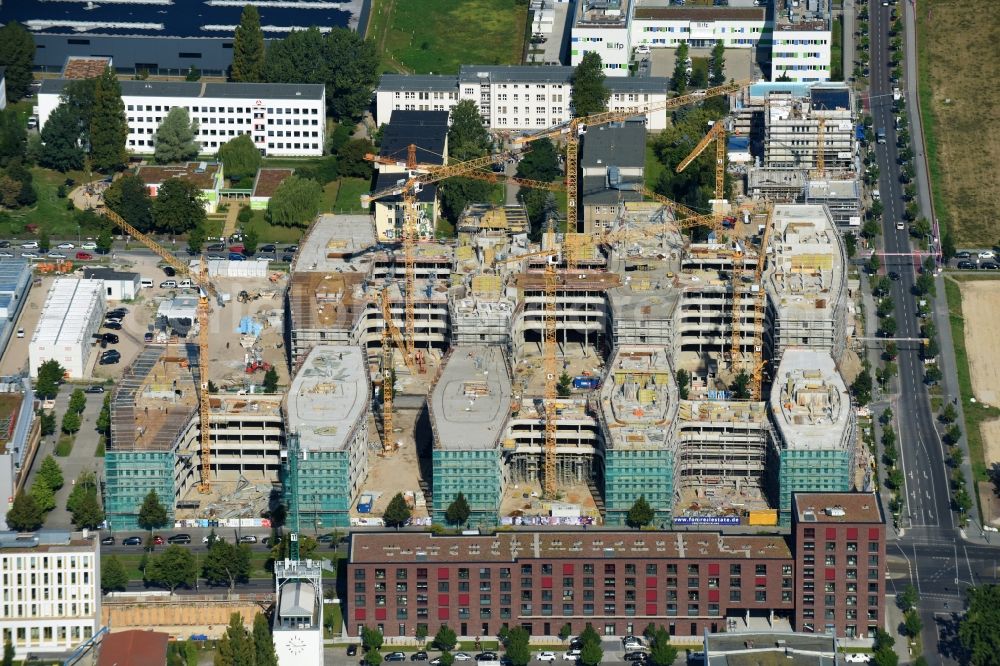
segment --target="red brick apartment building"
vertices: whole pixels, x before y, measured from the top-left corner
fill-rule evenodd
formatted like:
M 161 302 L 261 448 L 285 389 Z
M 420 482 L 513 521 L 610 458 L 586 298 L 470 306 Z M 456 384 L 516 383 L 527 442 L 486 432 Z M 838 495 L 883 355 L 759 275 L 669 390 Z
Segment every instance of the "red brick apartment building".
M 872 635 L 884 623 L 885 525 L 877 495 L 870 493 L 796 494 L 791 535 L 764 536 L 698 531 L 532 531 L 520 530 L 484 535 L 434 535 L 424 532 L 355 533 L 352 537 L 346 584 L 347 633 L 358 636 L 361 626 L 379 626 L 386 636 L 413 636 L 422 624 L 431 636 L 445 623 L 463 636 L 495 636 L 502 626 L 524 626 L 533 635 L 556 635 L 567 622 L 577 634 L 589 623 L 600 633 L 618 636 L 642 631 L 649 622 L 661 623 L 678 636 L 724 631 L 732 619 L 743 623 L 749 618 L 785 619 L 797 631 L 852 636 Z

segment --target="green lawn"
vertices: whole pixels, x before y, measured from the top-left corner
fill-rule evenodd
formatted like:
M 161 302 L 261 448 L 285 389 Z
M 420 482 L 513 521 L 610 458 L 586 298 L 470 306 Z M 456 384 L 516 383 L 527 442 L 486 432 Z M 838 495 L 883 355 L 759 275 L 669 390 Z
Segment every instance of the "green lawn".
M 254 229 L 257 231 L 261 244 L 268 243 L 297 243 L 301 238 L 305 230 L 304 228 L 294 227 L 285 227 L 271 224 L 267 221 L 265 210 L 254 211 L 250 221 L 246 226 L 244 230 Z
M 364 214 L 368 211 L 360 205 L 360 195 L 369 193 L 371 189 L 369 180 L 358 178 L 343 178 L 338 181 L 334 189 L 335 196 L 330 206 L 324 206 L 322 210 L 331 210 L 336 213 L 359 214 Z
M 650 140 L 646 142 L 645 159 L 645 169 L 644 171 L 646 187 L 655 191 L 655 187 L 666 167 L 659 161 L 653 148 L 652 141 Z
M 84 236 L 95 236 L 99 229 L 88 225 L 79 230 L 74 215 L 76 211 L 67 208 L 67 199 L 57 197 L 57 188 L 71 178 L 78 184 L 85 182 L 87 178 L 85 172 L 71 172 L 64 174 L 35 166 L 31 170 L 38 199 L 34 207 L 0 213 L 0 234 L 7 238 L 16 238 L 30 235 L 26 230 L 27 224 L 37 224 L 39 229 L 45 229 L 52 238 L 73 238 L 80 234 Z
M 843 42 L 842 17 L 837 17 L 834 21 L 832 26 L 831 47 L 831 80 L 836 81 L 842 81 L 844 77 L 843 72 Z
M 521 64 L 527 18 L 527 3 L 519 4 L 513 0 L 423 0 L 419 2 L 404 2 L 400 0 L 374 0 L 366 37 L 375 41 L 385 67 L 389 72 L 455 74 L 461 64 Z
M 139 567 L 143 556 L 142 553 L 114 554 L 124 566 L 130 581 L 143 581 L 142 571 Z M 266 564 L 270 557 L 270 552 L 263 552 L 253 551 L 251 557 L 251 570 L 250 577 L 256 579 L 268 579 L 273 578 L 273 573 L 266 568 Z M 150 556 L 154 556 L 163 550 L 165 546 L 156 548 Z M 201 564 L 200 560 L 204 557 L 204 553 L 195 553 L 199 561 L 199 571 Z M 148 537 L 143 537 L 145 542 Z
M 974 476 L 974 482 L 988 481 L 987 469 L 984 460 L 984 447 L 980 426 L 982 422 L 1000 417 L 1000 408 L 985 406 L 978 402 L 970 402 L 974 395 L 972 389 L 968 357 L 965 345 L 964 324 L 960 286 L 956 280 L 948 276 L 944 281 L 949 308 L 949 315 L 958 377 L 965 421 L 964 428 L 969 446 L 970 460 Z

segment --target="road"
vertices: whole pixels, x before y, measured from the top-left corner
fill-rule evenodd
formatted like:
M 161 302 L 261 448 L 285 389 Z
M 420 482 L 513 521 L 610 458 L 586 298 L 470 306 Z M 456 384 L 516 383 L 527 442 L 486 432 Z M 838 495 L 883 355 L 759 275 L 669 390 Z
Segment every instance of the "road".
M 956 609 L 963 608 L 965 587 L 997 580 L 999 549 L 984 544 L 980 530 L 969 536 L 960 528 L 950 506 L 950 494 L 942 444 L 923 379 L 923 364 L 916 346 L 900 345 L 898 388 L 893 405 L 904 474 L 907 509 L 901 519 L 899 539 L 889 548 L 891 578 L 890 589 L 898 592 L 911 581 L 921 595 L 920 611 L 924 624 L 923 651 L 931 663 L 957 664 L 961 661 L 955 649 Z M 916 313 L 917 302 L 912 290 L 921 261 L 905 254 L 912 252 L 908 231 L 895 229 L 904 212 L 892 99 L 889 35 L 891 8 L 874 1 L 869 3 L 871 52 L 870 109 L 876 129 L 885 128 L 887 142 L 875 148 L 880 174 L 879 187 L 885 208 L 883 220 L 884 270 L 899 273 L 899 280 L 891 283 L 898 337 L 919 337 L 920 320 Z M 898 6 L 905 16 L 906 65 L 905 84 L 910 131 L 916 157 L 917 181 L 921 214 L 932 219 L 927 175 L 924 168 L 922 129 L 918 113 L 914 10 L 910 2 L 903 0 Z M 938 277 L 933 314 L 943 352 L 939 359 L 945 378 L 943 384 L 945 400 L 957 397 L 958 393 L 943 281 Z M 941 236 L 935 228 L 935 245 Z M 972 515 L 974 525 L 979 516 Z

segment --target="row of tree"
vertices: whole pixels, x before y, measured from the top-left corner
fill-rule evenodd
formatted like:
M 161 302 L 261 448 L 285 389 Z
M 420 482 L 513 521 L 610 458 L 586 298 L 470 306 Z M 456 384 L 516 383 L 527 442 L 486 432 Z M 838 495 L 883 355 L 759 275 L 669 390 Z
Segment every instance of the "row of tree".
M 41 132 L 40 163 L 44 166 L 63 172 L 82 168 L 88 158 L 92 168 L 105 172 L 120 170 L 126 164 L 128 157 L 126 146 L 128 127 L 119 80 L 111 68 L 106 68 L 102 74 L 94 78 L 75 80 L 68 83 L 61 94 L 59 104 L 49 117 Z

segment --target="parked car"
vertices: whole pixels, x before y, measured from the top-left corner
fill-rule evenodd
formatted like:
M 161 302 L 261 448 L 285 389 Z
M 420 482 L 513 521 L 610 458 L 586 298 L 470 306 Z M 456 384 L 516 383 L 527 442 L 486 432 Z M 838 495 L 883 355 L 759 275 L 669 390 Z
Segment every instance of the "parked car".
M 498 658 L 497 654 L 492 652 L 483 652 L 476 655 L 475 658 L 476 662 L 483 661 L 496 661 Z
M 571 649 L 564 653 L 563 658 L 564 661 L 572 661 L 574 662 L 579 659 L 581 654 L 581 650 L 577 649 Z
M 137 536 L 132 536 L 124 539 L 122 543 L 127 546 L 141 546 L 143 542 L 142 538 Z
M 624 660 L 628 662 L 645 662 L 648 657 L 645 652 L 638 651 L 634 651 L 625 653 Z
M 127 308 L 123 307 L 119 307 L 109 311 L 105 315 L 105 319 L 121 319 L 128 314 Z
M 384 662 L 392 662 L 405 661 L 406 657 L 404 653 L 400 652 L 392 652 L 384 655 Z
M 65 254 L 60 252 L 53 251 L 46 254 L 47 258 L 54 259 L 64 259 L 68 257 Z
M 298 248 L 298 245 L 289 245 L 291 246 L 287 246 L 284 250 L 286 252 L 293 253 L 297 252 Z
M 105 321 L 103 325 L 106 328 L 112 330 L 122 330 L 122 325 L 120 321 L 111 320 L 109 321 Z
M 235 252 L 230 252 L 227 258 L 231 261 L 244 261 L 245 257 L 243 254 Z
M 206 259 L 209 260 L 224 260 L 225 258 L 219 255 L 213 254 L 209 254 L 211 255 L 207 255 Z
M 97 250 L 97 243 L 90 241 L 81 244 L 81 248 L 85 250 Z
M 545 652 L 539 652 L 536 658 L 538 661 L 549 662 L 555 662 L 556 657 L 554 652 L 545 651 Z
M 211 535 L 204 535 L 202 541 L 203 544 L 208 544 L 209 542 L 209 536 Z M 225 541 L 224 537 L 223 537 L 219 535 L 214 535 L 214 540 L 217 541 Z
M 257 537 L 254 535 L 242 535 L 239 539 L 239 543 L 243 543 L 250 544 L 257 543 Z
M 346 652 L 347 656 L 356 656 L 358 648 L 357 644 L 352 643 L 347 646 Z
M 167 539 L 168 543 L 173 544 L 190 544 L 192 541 L 190 534 L 182 533 L 171 536 Z
M 145 343 L 149 343 L 153 342 L 154 338 L 154 336 L 152 332 L 146 332 L 144 335 L 144 341 Z
M 289 263 L 293 261 L 294 256 L 291 254 L 284 254 L 281 259 L 282 262 Z
M 165 280 L 160 283 L 158 287 L 168 289 L 177 287 L 177 282 L 174 280 Z
M 116 538 L 113 536 L 104 537 L 100 540 L 101 545 L 116 545 Z
M 328 533 L 319 536 L 315 539 L 319 543 L 332 543 L 334 540 L 334 536 L 332 533 Z
M 116 350 L 110 350 L 103 352 L 98 362 L 101 365 L 118 364 L 121 359 L 121 354 Z
M 119 343 L 119 337 L 117 334 L 109 333 L 105 333 L 101 336 L 104 343 L 111 344 L 115 344 Z
M 32 252 L 21 252 L 21 258 L 35 259 L 39 258 L 39 254 Z
M 11 247 L 11 242 L 7 240 L 0 240 L 0 248 L 6 249 Z
M 971 258 L 971 253 L 968 251 L 960 251 L 955 253 L 955 258 L 960 259 L 967 259 Z
M 635 47 L 635 54 L 643 54 L 641 55 L 649 54 L 651 49 L 648 45 L 642 44 Z
M 85 261 L 93 259 L 93 255 L 88 252 L 80 251 L 75 254 L 75 259 Z
M 245 254 L 245 247 L 241 244 L 235 244 L 230 246 L 229 247 L 229 252 L 241 254 Z
M 225 249 L 225 245 L 222 243 L 214 243 L 207 246 L 206 250 L 209 252 L 220 252 Z
M 410 658 L 411 661 L 428 661 L 428 652 L 421 650 L 412 654 Z
M 976 265 L 970 261 L 958 261 L 957 264 L 957 268 L 962 270 L 966 270 L 975 269 Z
M 75 245 L 69 242 L 65 242 L 58 245 L 58 249 L 74 249 Z
M 14 258 L 15 254 L 8 252 L 0 252 L 0 258 Z
M 162 545 L 164 544 L 164 540 L 162 536 L 158 535 L 154 535 L 152 541 L 153 545 Z
M 38 249 L 39 245 L 37 241 L 29 241 L 24 243 L 19 246 L 23 249 Z
M 980 266 L 984 270 L 1000 270 L 1000 265 L 994 262 L 985 262 Z
M 19 338 L 23 338 L 25 337 L 25 333 L 24 328 L 18 328 L 17 331 L 16 337 Z
M 264 253 L 274 253 L 276 250 L 276 246 L 273 244 L 266 244 L 258 248 L 258 251 Z
M 990 250 L 986 250 L 978 253 L 978 259 L 994 259 L 995 257 L 994 253 Z
M 91 385 L 84 389 L 84 393 L 95 394 L 103 394 L 105 391 L 105 387 L 101 385 Z
M 453 654 L 454 658 L 454 661 L 472 661 L 472 657 L 467 653 L 461 652 L 457 652 Z

